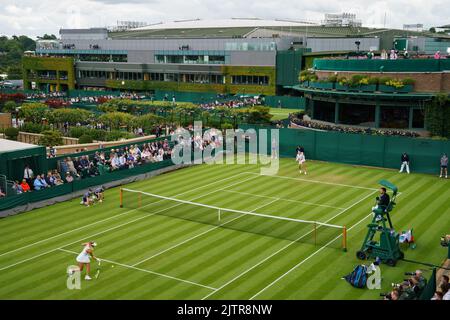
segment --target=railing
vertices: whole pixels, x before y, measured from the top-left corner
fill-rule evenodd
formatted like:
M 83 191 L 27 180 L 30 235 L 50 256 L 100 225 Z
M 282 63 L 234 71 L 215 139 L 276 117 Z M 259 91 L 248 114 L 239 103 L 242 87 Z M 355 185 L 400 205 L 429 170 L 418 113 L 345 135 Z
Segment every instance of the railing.
M 450 70 L 450 59 L 404 59 L 396 60 L 374 59 L 365 59 L 361 60 L 355 59 L 315 59 L 313 63 L 314 69 L 322 71 L 346 71 L 369 72 L 441 72 Z

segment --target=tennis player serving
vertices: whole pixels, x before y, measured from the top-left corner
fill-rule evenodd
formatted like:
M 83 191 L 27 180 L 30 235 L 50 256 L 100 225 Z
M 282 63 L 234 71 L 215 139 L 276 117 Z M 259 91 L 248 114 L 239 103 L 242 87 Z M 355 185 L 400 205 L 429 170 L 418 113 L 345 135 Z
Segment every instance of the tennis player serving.
M 90 273 L 90 260 L 91 258 L 99 262 L 100 262 L 100 259 L 96 258 L 94 255 L 94 248 L 98 245 L 94 242 L 88 242 L 81 245 L 84 246 L 84 247 L 81 253 L 77 256 L 76 260 L 78 263 L 80 272 L 82 272 L 84 268 L 85 265 L 86 267 L 86 271 L 85 280 L 91 280 Z

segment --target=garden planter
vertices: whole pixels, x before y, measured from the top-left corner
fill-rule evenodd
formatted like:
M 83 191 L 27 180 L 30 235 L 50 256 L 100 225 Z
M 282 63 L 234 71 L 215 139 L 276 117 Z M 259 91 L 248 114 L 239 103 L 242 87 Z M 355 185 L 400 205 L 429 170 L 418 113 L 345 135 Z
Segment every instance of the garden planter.
M 376 91 L 377 87 L 377 85 L 375 84 L 371 84 L 367 85 L 360 85 L 359 87 L 359 91 L 364 92 L 372 92 Z
M 411 85 L 405 85 L 402 87 L 397 89 L 396 91 L 399 93 L 408 93 L 413 91 L 413 86 Z
M 338 83 L 336 83 L 336 87 L 335 85 L 336 90 L 341 91 L 348 91 L 349 88 L 348 85 L 342 85 Z
M 379 86 L 379 90 L 380 92 L 389 93 L 394 93 L 398 90 L 395 87 L 391 86 L 384 85 L 380 84 Z
M 331 90 L 334 89 L 334 83 L 330 82 L 312 82 L 310 85 L 310 87 L 317 89 L 327 90 Z

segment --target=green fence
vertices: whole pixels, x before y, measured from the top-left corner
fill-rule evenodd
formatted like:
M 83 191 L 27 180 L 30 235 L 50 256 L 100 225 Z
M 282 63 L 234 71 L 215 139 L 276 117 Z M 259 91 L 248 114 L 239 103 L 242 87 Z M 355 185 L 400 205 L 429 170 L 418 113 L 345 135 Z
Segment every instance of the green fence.
M 0 199 L 0 211 L 45 200 L 70 194 L 70 193 L 80 191 L 95 186 L 101 185 L 120 180 L 147 173 L 168 167 L 173 165 L 171 160 L 160 162 L 152 163 L 133 168 L 133 169 L 122 170 L 116 171 L 95 177 L 88 178 L 80 180 L 76 180 L 73 182 L 38 191 L 31 192 Z
M 266 96 L 265 99 L 265 105 L 270 107 L 277 108 L 281 106 L 282 108 L 295 109 L 299 109 L 304 110 L 306 105 L 304 97 L 282 96 Z
M 411 170 L 414 172 L 434 174 L 439 174 L 440 158 L 443 152 L 450 154 L 450 141 L 443 141 L 427 139 L 389 136 L 378 136 L 333 132 L 323 132 L 308 130 L 284 128 L 286 129 L 280 129 L 280 155 L 284 157 L 295 157 L 295 148 L 300 145 L 305 148 L 307 158 L 312 159 L 332 162 L 390 168 L 400 168 L 400 157 L 403 152 L 407 152 L 411 160 Z M 239 126 L 245 130 L 253 126 Z M 270 134 L 269 137 L 268 145 L 270 145 Z
M 351 59 L 347 60 L 341 59 L 315 59 L 313 65 L 316 70 L 338 71 L 375 72 L 441 72 L 450 70 L 450 59 L 411 59 L 391 60 L 371 59 L 361 60 Z

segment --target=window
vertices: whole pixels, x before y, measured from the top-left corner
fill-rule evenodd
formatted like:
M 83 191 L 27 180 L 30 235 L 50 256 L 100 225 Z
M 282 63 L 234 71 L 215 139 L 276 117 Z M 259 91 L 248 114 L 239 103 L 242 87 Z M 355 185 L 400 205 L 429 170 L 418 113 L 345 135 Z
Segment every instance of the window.
M 265 86 L 269 85 L 269 77 L 267 76 L 261 76 L 241 75 L 235 75 L 237 76 L 232 76 L 232 84 L 240 85 L 238 84 L 247 85 L 260 85 Z

